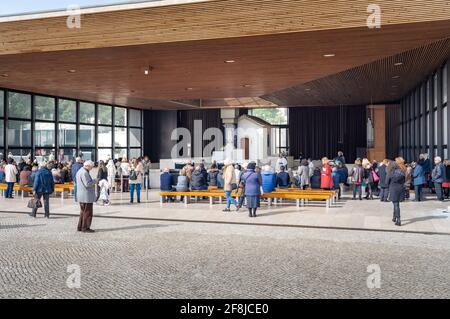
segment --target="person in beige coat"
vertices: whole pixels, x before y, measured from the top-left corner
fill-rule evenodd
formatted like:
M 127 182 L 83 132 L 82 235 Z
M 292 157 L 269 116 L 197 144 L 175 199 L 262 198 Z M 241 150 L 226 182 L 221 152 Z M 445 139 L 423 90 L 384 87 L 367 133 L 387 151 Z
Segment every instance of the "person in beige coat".
M 224 161 L 224 188 L 226 196 L 226 208 L 222 211 L 226 212 L 229 212 L 231 204 L 235 205 L 237 211 L 238 206 L 236 201 L 231 195 L 232 191 L 236 189 L 237 189 L 237 183 L 234 166 L 232 165 L 232 161 L 228 159 Z

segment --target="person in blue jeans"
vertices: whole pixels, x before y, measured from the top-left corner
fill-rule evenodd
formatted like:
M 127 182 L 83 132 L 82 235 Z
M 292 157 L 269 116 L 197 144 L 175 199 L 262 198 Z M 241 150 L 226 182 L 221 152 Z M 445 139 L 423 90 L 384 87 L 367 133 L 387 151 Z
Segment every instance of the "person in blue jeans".
M 18 172 L 17 168 L 14 164 L 14 160 L 12 158 L 8 158 L 8 163 L 5 167 L 4 172 L 5 170 L 5 181 L 7 184 L 7 188 L 5 194 L 5 198 L 12 199 L 13 197 L 13 191 L 14 185 L 17 181 L 17 176 Z
M 130 203 L 134 203 L 134 193 L 135 189 L 136 191 L 137 202 L 140 203 L 141 201 L 140 195 L 141 193 L 141 186 L 143 182 L 144 170 L 142 163 L 138 160 L 137 159 L 133 159 L 131 163 L 130 173 L 129 177 L 130 199 Z
M 226 208 L 222 211 L 226 212 L 230 212 L 230 211 L 231 204 L 235 204 L 236 210 L 238 210 L 238 205 L 236 201 L 231 195 L 232 191 L 237 189 L 237 183 L 234 166 L 232 164 L 231 160 L 227 159 L 224 163 L 224 188 L 226 196 Z

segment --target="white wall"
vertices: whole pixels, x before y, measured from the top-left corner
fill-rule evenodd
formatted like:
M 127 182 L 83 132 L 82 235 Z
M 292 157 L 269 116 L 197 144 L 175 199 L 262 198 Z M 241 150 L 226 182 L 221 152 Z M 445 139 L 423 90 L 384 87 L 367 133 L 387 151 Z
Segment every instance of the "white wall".
M 239 120 L 238 125 L 238 131 L 237 138 L 238 136 L 237 147 L 242 149 L 241 140 L 243 138 L 249 138 L 249 160 L 253 161 L 257 161 L 266 158 L 268 155 L 267 139 L 267 135 L 270 131 L 266 128 L 264 128 L 247 119 L 244 118 Z

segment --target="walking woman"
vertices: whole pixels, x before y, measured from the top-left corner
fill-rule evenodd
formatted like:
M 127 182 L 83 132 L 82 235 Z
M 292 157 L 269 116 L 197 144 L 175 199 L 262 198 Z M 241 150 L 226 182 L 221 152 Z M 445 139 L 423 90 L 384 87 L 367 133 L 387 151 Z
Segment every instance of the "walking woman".
M 141 201 L 141 186 L 143 182 L 144 168 L 142 164 L 139 159 L 133 159 L 130 168 L 129 180 L 130 196 L 130 203 L 134 203 L 134 193 L 135 189 L 136 191 L 137 202 L 140 203 Z
M 405 173 L 400 167 L 398 163 L 393 161 L 388 164 L 387 170 L 387 183 L 389 186 L 389 200 L 393 203 L 394 211 L 392 220 L 397 226 L 401 226 L 400 206 L 400 202 L 404 201 L 405 197 L 405 190 L 404 186 L 405 182 Z
M 226 196 L 226 208 L 222 211 L 226 212 L 230 212 L 230 208 L 231 204 L 234 204 L 237 210 L 238 206 L 236 200 L 232 197 L 231 196 L 232 191 L 236 189 L 237 189 L 237 182 L 235 172 L 235 170 L 232 164 L 231 160 L 227 159 L 224 163 L 224 188 Z
M 256 210 L 260 207 L 260 203 L 262 180 L 262 176 L 255 171 L 256 167 L 256 163 L 252 162 L 248 164 L 247 169 L 242 178 L 242 183 L 243 181 L 245 189 L 245 196 L 247 200 L 247 207 L 249 211 L 249 217 L 256 217 Z

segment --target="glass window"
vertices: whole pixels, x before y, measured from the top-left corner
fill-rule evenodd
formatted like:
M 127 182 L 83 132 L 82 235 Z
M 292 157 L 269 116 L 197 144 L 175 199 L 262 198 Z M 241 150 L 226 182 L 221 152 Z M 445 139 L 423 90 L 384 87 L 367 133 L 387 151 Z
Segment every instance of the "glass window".
M 426 108 L 428 112 L 430 109 L 430 105 L 431 89 L 431 84 L 430 80 L 427 81 L 426 96 Z
M 5 159 L 4 150 L 5 149 L 0 149 L 0 161 L 4 160 Z
M 13 92 L 9 92 L 9 104 L 8 109 L 9 113 L 8 117 L 14 118 L 31 119 L 31 95 Z
M 53 98 L 41 96 L 35 96 L 35 115 L 36 119 L 41 120 L 54 120 L 55 118 L 55 99 Z
M 112 145 L 112 129 L 111 127 L 107 127 L 99 126 L 98 129 L 98 147 L 111 147 Z
M 287 125 L 288 123 L 288 109 L 286 108 L 265 108 L 261 109 L 250 109 L 248 114 L 259 118 L 273 125 Z
M 68 148 L 64 149 L 60 149 L 59 151 L 58 160 L 61 162 L 68 162 L 74 160 L 77 156 L 77 150 L 74 148 Z
M 95 126 L 84 125 L 80 125 L 79 132 L 79 142 L 80 146 L 89 146 L 94 147 L 95 145 Z
M 8 123 L 8 145 L 15 147 L 31 147 L 31 122 L 20 121 L 16 121 L 10 120 Z
M 96 158 L 100 161 L 101 160 L 105 162 L 112 158 L 112 149 L 98 149 L 98 158 Z
M 129 114 L 129 126 L 137 127 L 141 127 L 141 112 L 140 110 L 130 109 Z
M 115 125 L 120 126 L 127 126 L 127 109 L 125 108 L 115 107 L 115 115 L 114 113 L 115 119 Z
M 84 161 L 91 160 L 91 161 L 95 161 L 95 149 L 81 149 L 80 151 L 80 155 Z
M 447 136 L 448 124 L 446 118 L 447 120 L 448 107 L 444 107 L 443 110 L 443 144 L 446 145 L 447 145 L 448 141 Z
M 79 115 L 80 123 L 93 124 L 95 124 L 95 104 L 83 102 L 80 102 L 79 107 Z
M 142 153 L 141 155 L 141 149 L 139 148 L 137 149 L 130 149 L 130 159 L 137 158 L 141 157 Z
M 0 120 L 0 146 L 4 146 L 4 120 Z
M 115 130 L 114 145 L 116 147 L 127 147 L 127 129 L 125 128 L 117 128 L 116 126 Z
M 38 147 L 54 147 L 55 145 L 55 124 L 53 123 L 42 123 L 38 122 L 36 123 L 35 124 L 35 145 Z
M 59 114 L 58 119 L 59 117 L 59 121 L 76 123 L 76 102 L 71 100 L 67 100 L 61 99 L 59 101 L 59 105 L 58 110 Z
M 22 149 L 9 149 L 9 153 L 11 153 L 15 161 L 18 162 L 22 159 L 27 160 L 31 158 L 31 151 L 30 149 L 26 149 L 20 148 Z
M 114 151 L 114 159 L 117 159 L 127 157 L 127 149 L 120 149 L 116 148 Z
M 76 146 L 76 125 L 74 124 L 59 124 L 59 145 L 63 147 L 66 146 Z
M 141 129 L 131 128 L 130 131 L 130 147 L 141 147 Z
M 438 122 L 437 111 L 434 111 L 436 112 L 432 112 L 434 113 L 434 117 L 433 122 L 434 120 L 434 145 L 437 145 L 438 129 L 437 130 L 438 126 Z
M 433 99 L 434 103 L 433 106 L 436 107 L 437 107 L 438 103 L 438 74 L 436 73 L 433 78 L 433 84 L 434 82 L 433 89 Z
M 0 90 L 0 117 L 4 117 L 4 91 Z
M 112 107 L 108 105 L 104 105 L 100 104 L 98 106 L 98 124 L 103 125 L 112 125 Z
M 448 99 L 448 78 L 447 80 L 448 74 L 448 64 L 446 64 L 443 70 L 443 77 L 442 75 L 443 81 L 442 79 L 443 87 L 442 85 L 443 91 L 443 103 L 447 103 Z
M 35 158 L 39 163 L 45 161 L 52 161 L 56 160 L 55 154 L 55 150 L 53 149 L 36 149 L 35 152 Z

